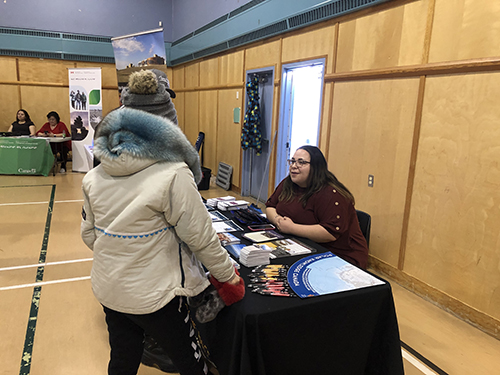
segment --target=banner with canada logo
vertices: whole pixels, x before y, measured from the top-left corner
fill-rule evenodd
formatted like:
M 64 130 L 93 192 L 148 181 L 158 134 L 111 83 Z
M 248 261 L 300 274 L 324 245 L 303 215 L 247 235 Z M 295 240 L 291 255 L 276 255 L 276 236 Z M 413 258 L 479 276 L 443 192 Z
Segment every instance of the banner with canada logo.
M 93 166 L 93 149 L 94 131 L 97 125 L 102 120 L 102 98 L 101 75 L 101 68 L 77 68 L 73 69 L 69 69 L 69 90 L 71 131 L 72 147 L 72 170 L 75 172 L 88 172 Z

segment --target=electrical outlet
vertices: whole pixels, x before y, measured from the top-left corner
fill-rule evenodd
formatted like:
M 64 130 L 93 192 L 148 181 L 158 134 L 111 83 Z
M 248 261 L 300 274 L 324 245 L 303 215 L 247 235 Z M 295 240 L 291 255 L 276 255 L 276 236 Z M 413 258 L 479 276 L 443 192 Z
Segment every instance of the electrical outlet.
M 368 187 L 373 187 L 374 185 L 374 176 L 372 175 L 368 175 Z

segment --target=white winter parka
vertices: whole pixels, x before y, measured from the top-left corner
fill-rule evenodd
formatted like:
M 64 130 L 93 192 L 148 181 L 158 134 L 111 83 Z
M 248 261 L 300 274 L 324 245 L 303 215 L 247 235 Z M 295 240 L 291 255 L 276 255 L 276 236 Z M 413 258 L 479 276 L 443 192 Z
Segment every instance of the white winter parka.
M 226 252 L 221 246 L 196 186 L 192 171 L 181 158 L 187 158 L 192 168 L 199 168 L 199 162 L 193 164 L 190 156 L 182 155 L 188 148 L 181 152 L 171 148 L 179 143 L 186 143 L 196 152 L 179 129 L 167 120 L 144 112 L 130 109 L 122 109 L 110 113 L 100 124 L 93 153 L 101 159 L 101 164 L 86 174 L 83 181 L 84 206 L 82 212 L 81 236 L 87 246 L 94 251 L 94 256 L 91 277 L 93 292 L 100 303 L 107 307 L 120 312 L 135 314 L 145 314 L 155 312 L 164 306 L 176 296 L 195 296 L 209 286 L 201 261 L 215 278 L 225 283 L 235 275 L 234 268 Z M 171 161 L 152 156 L 148 150 L 138 152 L 125 144 L 131 140 L 129 132 L 139 126 L 134 134 L 144 138 L 143 128 L 153 125 L 157 132 L 156 137 L 163 137 L 168 155 Z M 123 123 L 131 119 L 136 124 L 125 129 L 126 135 L 116 136 L 120 132 L 124 132 Z M 168 136 L 163 132 L 164 128 L 170 129 Z

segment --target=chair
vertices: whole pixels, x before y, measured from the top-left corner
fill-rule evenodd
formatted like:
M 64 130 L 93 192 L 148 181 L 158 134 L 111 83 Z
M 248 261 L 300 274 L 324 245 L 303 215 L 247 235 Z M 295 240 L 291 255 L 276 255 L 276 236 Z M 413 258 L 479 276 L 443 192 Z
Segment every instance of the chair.
M 368 247 L 369 247 L 370 234 L 371 228 L 371 217 L 368 213 L 358 210 L 356 210 L 357 215 L 359 223 L 362 233 L 366 240 Z

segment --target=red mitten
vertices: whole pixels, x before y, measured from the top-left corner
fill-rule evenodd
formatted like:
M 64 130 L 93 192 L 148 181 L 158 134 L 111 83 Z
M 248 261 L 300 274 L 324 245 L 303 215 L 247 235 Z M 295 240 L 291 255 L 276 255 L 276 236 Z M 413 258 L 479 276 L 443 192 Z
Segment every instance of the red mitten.
M 242 278 L 240 278 L 240 283 L 237 285 L 232 285 L 226 282 L 221 283 L 217 280 L 211 275 L 210 277 L 210 281 L 216 288 L 219 295 L 227 306 L 239 301 L 244 298 L 245 292 L 245 286 L 244 282 Z M 239 275 L 239 272 L 235 269 L 236 274 Z

